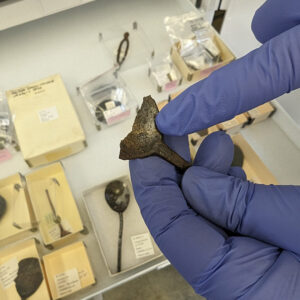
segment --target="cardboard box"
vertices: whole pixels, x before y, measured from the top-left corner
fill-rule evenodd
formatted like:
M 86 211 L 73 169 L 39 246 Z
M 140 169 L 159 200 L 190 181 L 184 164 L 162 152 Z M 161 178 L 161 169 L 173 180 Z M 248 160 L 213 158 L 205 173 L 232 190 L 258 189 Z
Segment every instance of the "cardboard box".
M 123 213 L 123 232 L 121 254 L 121 272 L 117 272 L 118 252 L 118 239 L 120 219 L 118 213 L 112 210 L 106 201 L 105 196 L 105 188 L 109 182 L 101 184 L 83 192 L 83 199 L 89 215 L 106 265 L 110 276 L 119 275 L 142 265 L 159 257 L 162 255 L 158 247 L 152 238 L 147 227 L 144 222 L 135 198 L 129 177 L 125 176 L 114 180 L 119 180 L 125 183 L 128 187 L 130 198 L 128 207 Z
M 203 70 L 194 70 L 189 67 L 181 56 L 179 51 L 180 47 L 180 42 L 176 43 L 171 49 L 171 56 L 172 60 L 175 64 L 185 79 L 189 81 L 198 81 L 207 77 L 214 71 L 220 68 L 234 60 L 236 58 L 232 52 L 225 44 L 216 33 L 214 36 L 214 41 L 219 48 L 221 52 L 221 57 L 222 61 L 213 65 L 213 66 Z
M 3 216 L 0 220 L 0 245 L 4 245 L 30 234 L 29 230 L 33 227 L 34 218 L 31 204 L 28 195 L 27 191 L 25 189 L 22 178 L 20 174 L 16 174 L 0 180 L 0 195 L 5 199 L 6 203 L 6 210 Z
M 38 253 L 34 239 L 30 239 L 14 245 L 8 247 L 0 252 L 0 299 L 11 300 L 17 300 L 21 299 L 18 293 L 14 282 L 14 278 L 16 277 L 18 269 L 18 264 L 22 259 L 31 258 L 35 258 L 39 259 Z M 38 288 L 33 295 L 26 299 L 30 300 L 51 300 L 49 295 L 45 278 L 42 266 L 40 264 L 43 275 L 43 280 Z
M 266 103 L 261 105 L 257 107 L 252 109 L 245 113 L 245 114 L 248 119 L 248 124 L 255 124 L 260 122 L 263 121 L 268 118 L 275 112 L 275 107 L 274 109 L 273 105 L 269 102 Z
M 76 153 L 84 149 L 86 145 L 84 133 L 73 106 L 60 75 L 55 75 L 39 81 L 13 90 L 7 91 L 6 94 L 10 110 L 13 117 L 16 132 L 21 151 L 25 160 L 30 167 L 34 167 L 55 161 Z
M 83 242 L 78 242 L 44 256 L 43 259 L 45 270 L 51 294 L 54 300 L 62 298 L 94 284 L 95 280 L 92 268 Z
M 227 133 L 232 135 L 238 133 L 240 130 L 248 121 L 247 116 L 246 118 L 245 114 L 242 114 L 235 116 L 233 119 L 223 122 L 217 125 L 217 127 L 221 130 L 225 131 Z
M 28 190 L 43 241 L 45 245 L 50 245 L 55 246 L 73 238 L 75 234 L 83 230 L 83 226 L 76 203 L 74 199 L 62 166 L 61 163 L 56 163 L 45 167 L 44 167 L 27 175 L 26 178 Z M 64 236 L 62 231 L 70 232 Z M 60 224 L 57 219 L 60 219 Z

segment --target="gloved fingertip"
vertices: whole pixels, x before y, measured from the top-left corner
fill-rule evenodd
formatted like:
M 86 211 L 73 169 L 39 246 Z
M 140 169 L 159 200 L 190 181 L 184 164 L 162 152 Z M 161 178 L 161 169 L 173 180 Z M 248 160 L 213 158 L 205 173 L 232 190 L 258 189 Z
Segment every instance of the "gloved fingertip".
M 206 137 L 204 141 L 202 142 L 200 147 L 197 153 L 194 161 L 194 165 L 201 166 L 211 170 L 217 172 L 224 174 L 227 174 L 230 168 L 233 159 L 234 151 L 234 146 L 232 141 L 229 135 L 222 131 L 218 131 L 213 133 Z
M 228 175 L 233 176 L 239 178 L 243 180 L 247 180 L 247 177 L 244 171 L 241 167 L 231 167 L 228 172 Z

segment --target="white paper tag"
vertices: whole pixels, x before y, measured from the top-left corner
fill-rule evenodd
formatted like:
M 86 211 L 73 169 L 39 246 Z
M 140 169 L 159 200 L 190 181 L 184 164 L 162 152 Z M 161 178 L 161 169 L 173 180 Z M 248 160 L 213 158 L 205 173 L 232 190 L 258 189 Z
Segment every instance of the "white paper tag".
M 135 253 L 137 259 L 149 256 L 154 255 L 154 251 L 152 243 L 150 237 L 149 233 L 146 233 L 137 235 L 131 237 L 131 239 Z
M 11 287 L 14 283 L 15 278 L 17 277 L 18 269 L 18 261 L 16 257 L 14 257 L 0 266 L 0 281 L 3 289 L 7 289 Z
M 109 101 L 105 103 L 105 106 L 106 110 L 110 110 L 114 108 L 116 106 L 114 101 Z
M 38 115 L 41 123 L 52 121 L 59 118 L 58 113 L 56 106 L 48 108 L 38 111 Z
M 59 274 L 55 274 L 54 279 L 57 291 L 58 297 L 59 298 L 63 297 L 81 289 L 81 284 L 78 272 L 76 268 L 74 268 Z

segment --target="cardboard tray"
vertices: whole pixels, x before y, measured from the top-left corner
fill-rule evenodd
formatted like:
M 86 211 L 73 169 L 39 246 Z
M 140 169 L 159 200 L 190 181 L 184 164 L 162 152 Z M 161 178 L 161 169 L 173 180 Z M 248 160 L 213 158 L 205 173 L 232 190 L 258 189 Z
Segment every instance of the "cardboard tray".
M 104 193 L 108 182 L 101 184 L 83 192 L 83 199 L 92 223 L 103 256 L 110 276 L 114 276 L 118 274 L 123 273 L 150 261 L 162 255 L 159 249 L 150 235 L 147 227 L 144 222 L 134 196 L 130 180 L 127 176 L 123 176 L 114 180 L 121 180 L 128 186 L 130 193 L 130 201 L 128 206 L 123 215 L 124 220 L 122 254 L 122 267 L 121 272 L 117 273 L 117 252 L 119 225 L 119 215 L 109 207 L 105 199 Z M 137 255 L 134 248 L 132 238 L 136 240 L 143 238 L 147 238 L 147 243 L 142 245 L 142 248 L 150 244 L 150 251 L 145 253 L 141 252 Z
M 76 203 L 74 199 L 61 163 L 57 163 L 44 167 L 29 174 L 25 177 L 27 182 L 28 189 L 39 228 L 44 244 L 53 246 L 58 245 L 65 241 L 72 239 L 74 235 L 83 230 L 83 226 Z M 72 233 L 60 238 L 60 230 L 58 225 L 55 221 L 54 215 L 53 213 L 45 191 L 47 188 L 57 215 L 62 219 L 61 223 L 64 229 Z
M 21 174 L 15 174 L 4 179 L 0 180 L 0 194 L 6 201 L 6 211 L 4 215 L 0 221 L 0 246 L 1 246 L 25 237 L 26 235 L 26 231 L 29 231 L 33 226 L 34 218 L 31 204 L 29 200 L 28 194 L 24 187 L 23 180 Z
M 225 44 L 221 39 L 218 34 L 214 31 L 215 32 L 214 37 L 214 41 L 219 48 L 221 52 L 221 57 L 222 61 L 213 65 L 212 67 L 202 70 L 194 70 L 188 67 L 185 62 L 183 58 L 181 57 L 179 52 L 180 44 L 179 42 L 172 46 L 171 51 L 171 57 L 173 61 L 185 79 L 189 81 L 197 81 L 203 79 L 207 77 L 214 71 L 220 68 L 234 60 L 235 56 L 229 48 Z
M 95 283 L 94 274 L 83 242 L 78 242 L 44 256 L 43 261 L 48 282 L 53 300 L 58 299 L 74 293 Z
M 0 299 L 11 300 L 22 300 L 16 290 L 15 283 L 10 280 L 13 278 L 16 276 L 15 269 L 14 265 L 23 259 L 31 257 L 39 258 L 39 256 L 34 239 L 30 239 L 6 248 L 0 252 Z M 36 291 L 31 297 L 27 298 L 27 300 L 50 300 L 50 298 L 45 278 L 44 275 L 44 279 L 39 287 Z M 15 274 L 15 276 L 10 276 L 9 274 Z M 42 271 L 43 271 L 42 265 L 41 267 Z M 6 284 L 3 285 L 4 281 Z

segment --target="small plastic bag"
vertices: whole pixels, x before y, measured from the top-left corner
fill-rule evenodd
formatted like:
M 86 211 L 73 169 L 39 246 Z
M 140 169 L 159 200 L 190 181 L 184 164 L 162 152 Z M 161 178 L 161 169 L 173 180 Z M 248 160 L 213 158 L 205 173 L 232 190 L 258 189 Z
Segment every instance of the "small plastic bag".
M 149 61 L 149 77 L 156 87 L 158 92 L 167 91 L 167 92 L 173 89 L 178 86 L 182 83 L 182 76 L 175 65 L 173 64 L 169 55 L 161 56 L 156 56 Z
M 12 152 L 12 147 L 16 148 L 17 146 L 16 136 L 12 120 L 11 115 L 9 111 L 7 103 L 4 98 L 4 94 L 0 91 L 0 150 L 6 149 L 10 149 Z
M 190 67 L 194 70 L 201 70 L 212 66 L 213 64 L 221 61 L 221 52 L 220 50 L 214 41 L 214 36 L 215 34 L 210 25 L 204 18 L 202 13 L 199 15 L 194 12 L 190 12 L 185 14 L 177 16 L 167 17 L 165 19 L 165 26 L 172 44 L 176 46 L 180 54 L 188 65 Z
M 128 118 L 136 108 L 137 104 L 133 96 L 121 78 L 117 76 L 116 69 L 114 68 L 102 74 L 91 80 L 79 87 L 79 90 L 87 106 L 93 117 L 96 126 L 98 130 L 120 122 Z

